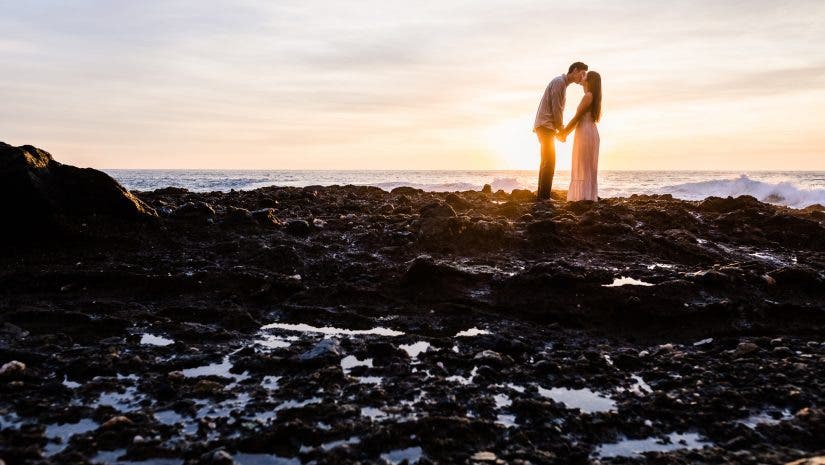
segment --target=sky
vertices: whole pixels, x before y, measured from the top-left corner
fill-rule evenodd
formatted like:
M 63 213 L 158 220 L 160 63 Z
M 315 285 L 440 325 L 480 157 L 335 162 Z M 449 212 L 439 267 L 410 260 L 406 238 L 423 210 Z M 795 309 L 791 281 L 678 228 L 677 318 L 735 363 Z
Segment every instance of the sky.
M 605 1 L 573 2 L 470 0 L 364 1 L 141 0 L 0 1 L 0 142 L 41 147 L 63 163 L 101 168 L 332 169 L 536 169 L 540 150 L 531 126 L 545 86 L 575 61 L 583 61 L 603 76 L 600 169 L 781 170 L 825 170 L 825 2 L 820 0 L 746 1 Z M 571 118 L 582 95 L 580 85 L 568 87 L 565 120 Z M 558 146 L 558 169 L 569 168 L 572 138 Z

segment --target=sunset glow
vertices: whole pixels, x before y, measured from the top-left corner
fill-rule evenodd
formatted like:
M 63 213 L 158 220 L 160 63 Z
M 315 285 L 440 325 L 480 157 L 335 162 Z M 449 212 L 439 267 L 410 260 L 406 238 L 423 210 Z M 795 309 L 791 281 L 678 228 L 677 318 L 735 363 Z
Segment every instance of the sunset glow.
M 538 102 L 548 82 L 576 59 L 588 63 L 604 80 L 604 117 L 601 126 L 601 169 L 825 170 L 825 48 L 825 3 L 818 1 L 766 2 L 590 2 L 566 6 L 541 2 L 356 2 L 236 2 L 152 1 L 131 3 L 86 0 L 78 2 L 2 2 L 0 61 L 0 140 L 17 145 L 33 143 L 56 154 L 67 163 L 106 168 L 425 169 L 536 169 L 539 147 L 531 128 Z M 578 85 L 568 87 L 566 119 L 571 118 L 583 91 Z M 569 168 L 571 142 L 558 145 L 558 169 Z

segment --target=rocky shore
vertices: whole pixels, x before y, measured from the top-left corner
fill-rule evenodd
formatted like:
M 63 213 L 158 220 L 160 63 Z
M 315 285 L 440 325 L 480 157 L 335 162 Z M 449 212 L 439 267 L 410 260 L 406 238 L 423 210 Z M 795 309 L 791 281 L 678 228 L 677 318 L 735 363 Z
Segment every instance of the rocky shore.
M 6 464 L 127 463 L 135 464 L 530 463 L 783 464 L 825 453 L 825 206 L 798 210 L 768 205 L 749 197 L 684 201 L 667 196 L 637 196 L 568 203 L 560 191 L 552 201 L 537 202 L 530 191 L 432 193 L 409 188 L 386 190 L 354 186 L 267 187 L 251 191 L 196 193 L 174 187 L 148 192 L 128 192 L 102 172 L 61 165 L 40 149 L 0 144 L 0 206 L 4 216 L 0 257 L 0 457 Z

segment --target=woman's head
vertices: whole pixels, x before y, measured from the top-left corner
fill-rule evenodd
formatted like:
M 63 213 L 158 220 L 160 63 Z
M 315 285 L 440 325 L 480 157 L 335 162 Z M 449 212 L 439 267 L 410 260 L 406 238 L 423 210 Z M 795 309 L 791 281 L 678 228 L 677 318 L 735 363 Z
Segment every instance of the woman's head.
M 593 98 L 591 106 L 591 113 L 594 121 L 598 122 L 601 115 L 602 92 L 601 85 L 601 77 L 596 71 L 589 71 L 586 76 L 584 86 L 585 84 L 585 91 L 591 93 Z

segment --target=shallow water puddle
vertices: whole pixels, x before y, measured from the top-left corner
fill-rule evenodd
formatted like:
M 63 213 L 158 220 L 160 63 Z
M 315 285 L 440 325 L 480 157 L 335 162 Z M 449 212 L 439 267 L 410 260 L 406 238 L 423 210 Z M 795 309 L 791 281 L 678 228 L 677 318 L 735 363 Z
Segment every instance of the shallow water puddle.
M 126 454 L 126 450 L 122 449 L 109 451 L 99 451 L 95 456 L 90 459 L 90 462 L 95 463 L 107 464 L 128 465 L 179 465 L 183 464 L 183 460 L 179 459 L 163 458 L 155 458 L 139 461 L 133 461 L 125 460 L 119 461 L 118 458 Z
M 125 392 L 109 391 L 100 393 L 99 397 L 95 402 L 91 404 L 91 407 L 96 409 L 101 406 L 110 406 L 121 412 L 131 412 L 139 410 L 141 408 L 137 404 L 142 400 L 142 396 L 139 396 L 136 387 L 130 386 L 125 389 Z
M 495 423 L 499 425 L 503 426 L 507 428 L 513 428 L 518 426 L 515 420 L 516 419 L 515 415 L 509 414 L 498 414 Z
M 78 388 L 82 386 L 81 384 L 73 381 L 69 381 L 67 377 L 67 376 L 64 375 L 64 380 L 63 378 L 62 384 L 66 387 L 70 389 L 74 389 Z
M 663 442 L 660 438 L 632 439 L 623 439 L 617 443 L 600 445 L 593 454 L 602 457 L 628 457 L 642 454 L 648 452 L 668 452 L 683 449 L 697 449 L 711 445 L 711 443 L 700 441 L 700 436 L 696 433 L 688 433 L 684 434 L 672 433 L 667 436 L 668 442 Z
M 737 420 L 736 422 L 744 425 L 754 430 L 759 425 L 775 425 L 781 422 L 790 420 L 795 417 L 788 409 L 783 409 L 782 411 L 771 414 L 770 412 L 761 412 L 744 419 Z
M 372 368 L 373 366 L 373 359 L 371 358 L 360 360 L 356 357 L 352 355 L 348 355 L 342 359 L 340 363 L 341 367 L 345 374 L 349 375 L 351 369 L 358 366 L 362 366 Z
M 613 400 L 587 388 L 578 389 L 558 388 L 547 389 L 537 386 L 539 394 L 542 396 L 564 404 L 569 409 L 578 409 L 585 413 L 596 413 L 614 411 L 616 410 L 616 404 Z
M 420 354 L 425 352 L 432 348 L 431 343 L 424 341 L 420 341 L 412 344 L 402 344 L 398 347 L 406 352 L 407 352 L 408 356 L 413 359 L 417 358 Z
M 262 335 L 260 339 L 257 339 L 252 342 L 257 345 L 263 347 L 267 349 L 275 349 L 286 348 L 291 346 L 290 340 L 297 340 L 297 337 L 284 338 L 279 336 L 271 335 Z
M 22 420 L 18 417 L 16 413 L 12 412 L 11 413 L 0 415 L 0 430 L 11 429 L 15 429 L 19 428 L 22 424 Z
M 374 421 L 382 420 L 388 418 L 389 414 L 378 408 L 374 407 L 361 407 L 361 416 L 369 418 Z
M 615 280 L 610 284 L 603 284 L 602 287 L 618 287 L 627 285 L 646 286 L 653 286 L 654 284 L 646 282 L 629 277 L 621 276 L 613 279 Z
M 301 465 L 301 460 L 297 458 L 286 458 L 274 455 L 245 453 L 238 453 L 232 455 L 235 462 L 241 465 Z
M 95 430 L 99 427 L 98 423 L 90 419 L 83 419 L 77 422 L 61 424 L 56 423 L 47 425 L 44 435 L 51 440 L 44 446 L 44 455 L 49 456 L 59 453 L 64 450 L 68 444 L 68 441 L 72 436 L 86 433 Z M 61 441 L 57 443 L 50 441 L 57 438 Z
M 474 366 L 470 374 L 470 377 L 464 377 L 459 375 L 455 375 L 444 378 L 448 381 L 453 382 L 457 382 L 463 385 L 468 385 L 472 383 L 478 371 L 478 367 Z
M 327 336 L 375 335 L 391 337 L 404 335 L 403 332 L 382 327 L 378 327 L 366 330 L 355 330 L 332 327 L 316 327 L 304 323 L 298 324 L 276 323 L 272 323 L 263 326 L 259 329 L 264 330 L 277 329 L 289 331 L 295 331 L 307 333 L 319 333 Z
M 373 367 L 373 360 L 372 358 L 361 360 L 354 356 L 350 355 L 343 358 L 340 364 L 343 371 L 347 376 L 351 376 L 350 371 L 351 373 L 352 368 L 360 366 L 371 368 Z M 373 376 L 365 376 L 361 377 L 353 376 L 360 384 L 381 384 L 383 381 L 383 377 Z
M 316 448 L 311 446 L 304 446 L 302 445 L 299 451 L 301 453 L 307 453 L 319 448 L 324 451 L 328 451 L 342 446 L 349 445 L 359 444 L 362 440 L 356 436 L 352 436 L 352 437 L 345 439 L 333 441 L 322 444 Z
M 141 337 L 140 344 L 143 345 L 149 345 L 163 347 L 171 345 L 175 343 L 175 341 L 164 337 L 148 333 L 144 333 Z
M 183 375 L 187 377 L 215 376 L 232 379 L 237 383 L 249 378 L 249 375 L 245 372 L 242 374 L 234 374 L 229 372 L 233 365 L 228 356 L 224 356 L 221 362 L 201 366 L 182 370 Z
M 394 465 L 396 465 L 406 460 L 410 464 L 418 463 L 424 453 L 421 447 L 409 447 L 411 448 L 393 450 L 389 452 L 380 455 L 380 458 Z
M 481 335 L 488 335 L 492 333 L 489 331 L 484 329 L 480 329 L 476 327 L 471 328 L 463 331 L 458 332 L 454 337 L 473 337 Z
M 494 395 L 494 399 L 497 410 L 512 405 L 512 401 L 508 395 L 499 393 Z
M 279 389 L 279 382 L 282 377 L 280 376 L 273 376 L 269 375 L 264 377 L 261 383 L 261 386 L 270 391 Z
M 643 396 L 649 393 L 653 392 L 652 387 L 647 384 L 640 375 L 631 375 L 631 377 L 634 381 L 634 384 L 630 388 L 630 390 L 639 396 Z

